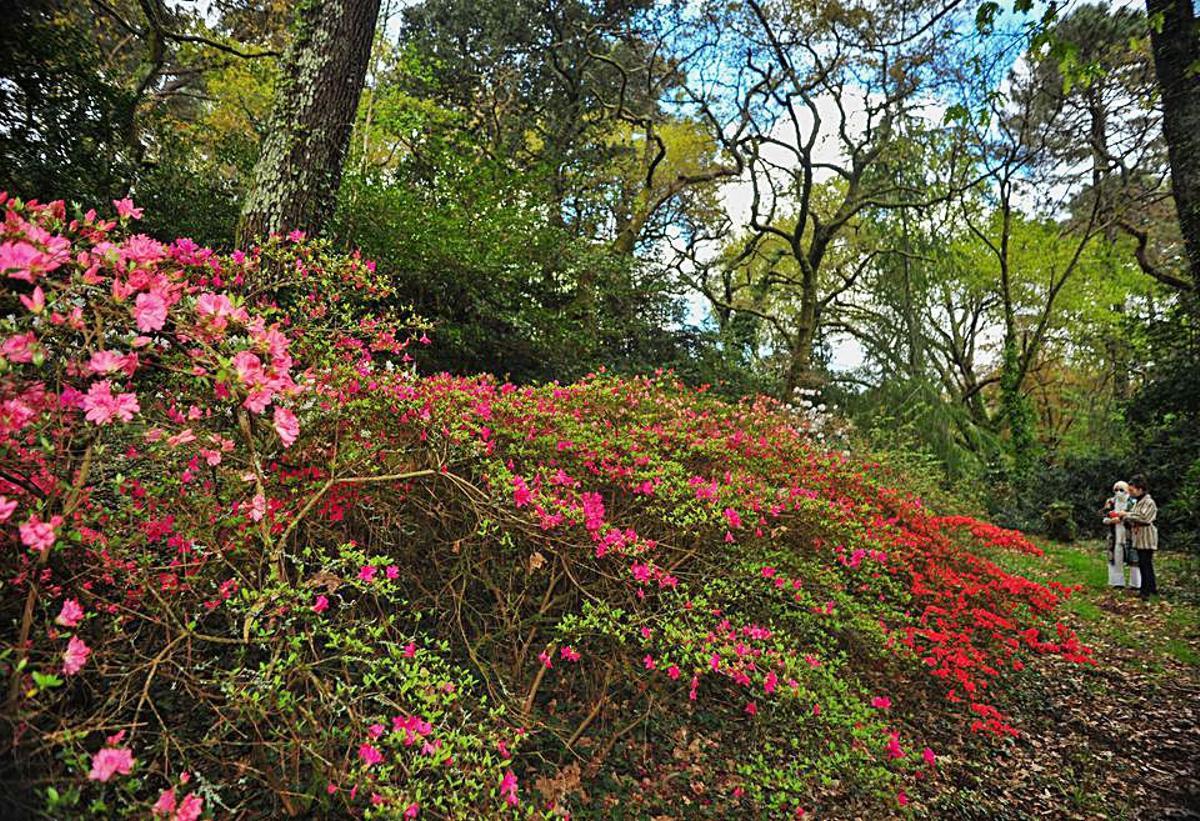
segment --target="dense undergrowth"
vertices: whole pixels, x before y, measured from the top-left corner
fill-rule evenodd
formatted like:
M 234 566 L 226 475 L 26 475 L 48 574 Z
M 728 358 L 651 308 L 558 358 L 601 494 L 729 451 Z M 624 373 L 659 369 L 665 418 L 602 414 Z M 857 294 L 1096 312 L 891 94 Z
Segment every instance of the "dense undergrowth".
M 951 714 L 966 733 L 1015 735 L 1005 692 L 1029 658 L 1047 653 L 1088 664 L 1091 654 L 1055 616 L 1068 590 L 1010 574 L 975 552 L 980 547 L 1037 553 L 1022 536 L 964 516 L 939 516 L 896 486 L 889 469 L 812 445 L 801 419 L 765 398 L 724 404 L 663 374 L 631 380 L 595 374 L 575 384 L 519 387 L 487 377 L 417 376 L 411 362 L 429 340 L 420 326 L 389 309 L 398 299 L 372 265 L 290 236 L 245 254 L 217 255 L 181 239 L 168 246 L 128 232 L 139 211 L 122 200 L 118 219 L 8 201 L 0 253 L 5 282 L 0 330 L 0 514 L 4 536 L 5 790 L 22 810 L 53 815 L 352 814 L 422 817 L 603 813 L 617 801 L 631 814 L 826 813 L 847 795 L 896 812 L 939 764 L 927 727 Z

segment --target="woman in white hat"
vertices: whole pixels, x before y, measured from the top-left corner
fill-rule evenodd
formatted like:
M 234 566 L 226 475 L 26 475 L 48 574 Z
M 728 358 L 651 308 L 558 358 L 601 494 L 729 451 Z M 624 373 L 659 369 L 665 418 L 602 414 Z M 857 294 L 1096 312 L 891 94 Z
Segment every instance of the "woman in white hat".
M 1153 565 L 1154 555 L 1158 548 L 1158 532 L 1155 524 L 1157 509 L 1156 504 L 1149 492 L 1149 483 L 1144 474 L 1136 474 L 1129 482 L 1129 492 L 1135 503 L 1131 509 L 1127 510 L 1116 509 L 1112 512 L 1131 533 L 1132 546 L 1137 551 L 1140 585 L 1140 596 L 1144 600 L 1158 594 L 1155 571 Z
M 1114 588 L 1126 587 L 1124 567 L 1126 554 L 1130 544 L 1130 530 L 1117 513 L 1131 510 L 1135 502 L 1130 496 L 1128 484 L 1124 481 L 1117 481 L 1113 486 L 1113 496 L 1106 501 L 1104 509 L 1104 522 L 1108 527 L 1108 584 Z M 1137 563 L 1131 561 L 1128 585 L 1131 590 L 1139 590 L 1141 585 L 1141 575 Z

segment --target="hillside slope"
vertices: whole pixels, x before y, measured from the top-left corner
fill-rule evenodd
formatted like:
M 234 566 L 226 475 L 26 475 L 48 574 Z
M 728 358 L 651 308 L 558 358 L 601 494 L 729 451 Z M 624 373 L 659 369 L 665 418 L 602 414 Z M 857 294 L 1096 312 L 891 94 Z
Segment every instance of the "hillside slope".
M 3 773 L 17 810 L 61 816 L 85 813 L 382 815 L 414 818 L 548 814 L 700 817 L 898 814 L 948 801 L 947 749 L 1008 750 L 1022 738 L 1022 713 L 1050 669 L 1090 670 L 1097 659 L 1062 619 L 1071 587 L 1028 579 L 1042 552 L 1024 537 L 967 517 L 935 515 L 884 467 L 818 446 L 800 419 L 764 398 L 731 406 L 661 375 L 630 380 L 596 374 L 577 384 L 519 387 L 488 377 L 417 376 L 408 363 L 429 340 L 418 323 L 398 318 L 396 295 L 371 264 L 289 237 L 224 257 L 181 239 L 168 246 L 128 232 L 139 210 L 118 202 L 119 220 L 9 201 L 0 261 L 11 287 L 4 297 L 0 501 L 4 532 L 6 723 L 13 739 Z

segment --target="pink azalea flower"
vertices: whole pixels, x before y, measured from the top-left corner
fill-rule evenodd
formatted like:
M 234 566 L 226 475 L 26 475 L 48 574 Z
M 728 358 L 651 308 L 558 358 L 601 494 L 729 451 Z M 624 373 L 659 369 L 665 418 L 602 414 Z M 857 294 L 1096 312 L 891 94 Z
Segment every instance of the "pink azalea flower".
M 190 794 L 182 799 L 174 817 L 174 821 L 198 821 L 203 812 L 203 799 L 195 794 Z
M 115 418 L 123 422 L 128 422 L 141 410 L 135 393 L 113 394 L 110 380 L 101 380 L 92 384 L 81 402 L 87 421 L 100 425 L 106 425 Z
M 133 313 L 138 330 L 144 333 L 160 330 L 164 327 L 167 316 L 167 304 L 163 297 L 159 294 L 151 292 L 140 293 L 136 298 Z
M 143 214 L 143 209 L 135 206 L 130 198 L 125 198 L 118 200 L 112 200 L 112 203 L 117 210 L 118 218 L 124 218 L 141 219 Z
M 244 323 L 248 321 L 248 312 L 243 308 L 236 308 L 226 295 L 205 292 L 198 297 L 196 303 L 196 310 L 204 325 L 211 330 L 222 333 L 227 327 L 230 320 Z
M 398 578 L 399 574 L 399 568 L 395 565 L 388 565 L 385 569 L 385 575 L 388 580 L 394 580 Z
M 747 703 L 745 707 L 745 711 L 748 715 L 753 716 L 757 716 L 757 707 L 755 702 L 752 701 Z
M 35 279 L 34 272 L 37 260 L 42 254 L 32 245 L 25 242 L 6 242 L 0 245 L 0 268 L 11 278 L 27 281 L 32 283 Z
M 377 568 L 373 566 L 367 565 L 361 567 L 358 576 L 359 579 L 369 583 L 373 581 L 377 572 Z
M 92 650 L 84 642 L 76 636 L 71 636 L 63 657 L 63 672 L 67 675 L 73 675 L 79 672 L 84 666 Z
M 176 810 L 176 799 L 175 790 L 173 787 L 163 791 L 151 810 L 154 815 L 169 815 Z
M 909 803 L 908 798 L 905 792 L 902 789 L 897 795 L 897 802 L 899 806 L 905 806 Z
M 252 412 L 256 414 L 262 413 L 271 402 L 274 396 L 272 390 L 261 388 L 257 388 L 250 391 L 242 405 Z
M 384 733 L 386 728 L 383 724 L 375 723 L 368 728 L 368 736 L 372 739 L 377 739 Z
M 680 668 L 676 665 L 672 664 L 666 671 L 669 678 L 676 680 L 680 677 L 681 673 Z
M 935 766 L 936 756 L 933 750 L 926 746 L 923 751 L 923 758 L 928 766 Z
M 513 485 L 514 489 L 513 493 L 515 506 L 520 508 L 528 504 L 532 497 L 532 493 L 523 477 L 519 476 L 513 476 Z
M 197 437 L 191 428 L 187 428 L 182 431 L 167 438 L 168 445 L 174 448 L 185 444 L 189 444 L 196 441 Z
M 252 521 L 257 522 L 262 520 L 266 512 L 266 498 L 260 493 L 254 496 L 251 503 L 249 515 Z
M 0 523 L 7 521 L 12 515 L 18 504 L 16 500 L 10 500 L 0 494 Z
M 276 405 L 274 412 L 274 426 L 285 447 L 290 447 L 299 436 L 300 428 L 297 418 L 291 410 Z
M 40 314 L 44 310 L 45 304 L 45 295 L 41 286 L 36 286 L 30 296 L 20 295 L 20 301 L 29 311 L 35 314 Z
M 416 652 L 416 647 L 415 643 L 409 642 L 404 648 L 403 655 L 407 658 L 411 658 L 415 656 Z
M 264 377 L 261 360 L 257 355 L 247 350 L 241 350 L 233 357 L 232 364 L 241 382 L 247 385 L 258 384 Z
M 27 333 L 15 335 L 6 339 L 0 347 L 0 354 L 9 361 L 15 363 L 29 363 L 33 361 L 37 340 L 36 336 L 32 331 Z
M 871 699 L 871 706 L 878 709 L 887 709 L 891 707 L 891 701 L 889 697 L 883 696 L 877 696 Z
M 416 803 L 411 803 L 406 808 L 402 816 L 407 819 L 414 819 L 418 817 L 420 806 Z
M 322 595 L 317 595 L 315 602 L 311 607 L 312 611 L 318 614 L 324 613 L 329 607 L 329 602 L 326 596 Z
M 501 793 L 509 805 L 514 807 L 519 804 L 519 799 L 517 795 L 518 789 L 518 780 L 510 768 L 505 773 L 502 779 L 501 786 Z
M 56 529 L 63 521 L 61 516 L 53 516 L 48 522 L 43 522 L 36 514 L 32 514 L 28 520 L 19 526 L 19 534 L 23 543 L 36 552 L 48 551 L 54 544 L 56 540 Z
M 92 353 L 87 368 L 93 373 L 99 375 L 106 375 L 121 371 L 131 376 L 137 368 L 138 362 L 138 357 L 136 353 L 124 354 L 110 350 L 103 350 Z
M 382 754 L 372 745 L 365 743 L 358 748 L 358 755 L 365 765 L 369 767 L 382 762 L 383 758 Z
M 26 242 L 6 242 L 0 245 L 0 270 L 6 273 L 9 278 L 17 279 L 32 283 L 40 276 L 56 269 L 69 257 L 69 241 L 61 237 L 54 237 L 47 243 L 48 251 L 44 252 Z
M 63 603 L 59 615 L 55 618 L 55 623 L 66 628 L 75 628 L 85 613 L 76 599 L 66 599 Z
M 129 775 L 134 762 L 131 751 L 127 748 L 116 748 L 106 747 L 95 753 L 92 757 L 92 765 L 88 776 L 89 780 L 106 782 L 116 774 Z
M 196 307 L 197 313 L 202 316 L 215 317 L 221 317 L 228 316 L 233 310 L 233 306 L 229 299 L 226 295 L 207 292 L 197 296 Z

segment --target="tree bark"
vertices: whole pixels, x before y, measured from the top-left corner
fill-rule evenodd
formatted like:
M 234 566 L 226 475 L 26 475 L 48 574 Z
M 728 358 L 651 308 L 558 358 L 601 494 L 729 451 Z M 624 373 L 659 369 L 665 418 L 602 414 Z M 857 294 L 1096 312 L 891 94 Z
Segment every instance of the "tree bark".
M 297 229 L 318 234 L 332 216 L 371 49 L 381 0 L 310 0 L 299 5 L 292 40 L 283 57 L 271 118 L 242 211 L 238 234 L 239 243 L 251 242 L 269 234 Z
M 1192 0 L 1146 0 L 1147 14 L 1151 21 L 1151 43 L 1157 79 L 1162 95 L 1164 137 L 1167 144 L 1173 191 L 1193 283 L 1200 284 L 1200 30 Z M 1161 26 L 1156 23 L 1161 16 Z
M 789 362 L 784 381 L 781 399 L 786 402 L 794 402 L 797 398 L 795 394 L 797 389 L 819 389 L 823 381 L 822 376 L 813 368 L 813 351 L 816 340 L 817 320 L 815 312 L 815 298 L 811 300 L 803 300 L 796 334 L 791 341 Z

